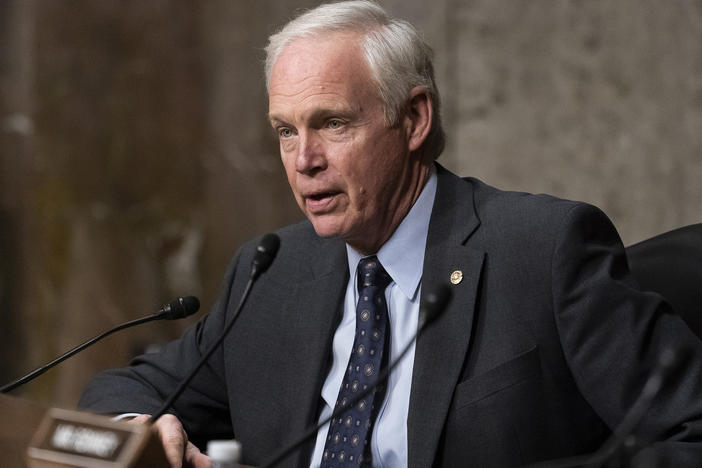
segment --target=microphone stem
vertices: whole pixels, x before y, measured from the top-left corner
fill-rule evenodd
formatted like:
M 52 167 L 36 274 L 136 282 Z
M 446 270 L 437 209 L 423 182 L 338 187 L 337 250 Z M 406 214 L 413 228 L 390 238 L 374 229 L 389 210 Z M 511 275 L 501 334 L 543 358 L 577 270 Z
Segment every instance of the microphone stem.
M 409 351 L 411 346 L 416 340 L 417 336 L 423 331 L 427 322 L 421 321 L 415 334 L 395 360 L 380 373 L 374 384 L 359 393 L 344 405 L 338 407 L 326 418 L 321 421 L 315 426 L 305 432 L 293 443 L 289 445 L 278 453 L 268 462 L 260 466 L 260 468 L 271 468 L 276 465 L 300 447 L 300 445 L 317 433 L 319 429 L 344 412 L 349 408 L 354 406 L 376 388 L 387 380 L 391 373 Z
M 101 334 L 75 347 L 47 364 L 36 369 L 30 373 L 14 381 L 7 384 L 0 388 L 0 393 L 6 393 L 36 378 L 60 363 L 86 348 L 108 336 L 118 331 L 137 325 L 151 321 L 161 319 L 161 313 L 157 313 L 124 323 Z
M 151 416 L 148 422 L 152 424 L 168 411 L 168 410 L 174 402 L 182 393 L 209 358 L 221 344 L 234 323 L 248 297 L 251 288 L 256 278 L 250 277 L 243 293 L 240 301 L 232 317 L 229 322 L 213 344 L 206 351 L 196 365 L 187 376 L 179 385 L 162 406 L 155 414 Z
M 664 369 L 658 368 L 654 374 L 649 377 L 640 395 L 625 416 L 620 424 L 615 428 L 610 436 L 596 452 L 559 459 L 528 464 L 523 468 L 572 468 L 576 467 L 601 468 L 615 454 L 627 437 L 631 435 L 643 418 L 661 389 L 664 382 Z

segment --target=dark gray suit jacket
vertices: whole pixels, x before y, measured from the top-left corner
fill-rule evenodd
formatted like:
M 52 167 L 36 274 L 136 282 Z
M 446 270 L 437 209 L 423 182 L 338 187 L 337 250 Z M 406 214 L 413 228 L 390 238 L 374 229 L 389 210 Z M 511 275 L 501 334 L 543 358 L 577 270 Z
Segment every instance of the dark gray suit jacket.
M 641 431 L 663 441 L 660 454 L 675 457 L 676 466 L 699 466 L 702 462 L 702 344 L 656 294 L 640 293 L 629 275 L 624 251 L 614 227 L 598 208 L 545 196 L 500 191 L 473 179 L 462 179 L 439 167 L 437 195 L 429 230 L 422 283 L 424 292 L 437 282 L 447 283 L 453 270 L 463 271 L 463 281 L 453 287 L 453 298 L 447 310 L 417 342 L 407 431 L 410 467 L 505 467 L 596 450 L 631 407 L 663 348 L 693 348 L 693 357 L 683 371 L 674 375 L 640 426 Z M 281 248 L 270 270 L 261 276 L 230 335 L 173 408 L 191 435 L 200 440 L 234 434 L 243 444 L 245 463 L 259 464 L 317 420 L 320 404 L 320 390 L 329 369 L 332 337 L 341 315 L 341 306 L 348 275 L 343 241 L 318 238 L 308 221 L 280 230 Z M 129 368 L 101 373 L 86 391 L 79 406 L 99 412 L 153 412 L 223 327 L 228 313 L 235 309 L 247 279 L 254 242 L 244 245 L 229 268 L 223 293 L 210 314 L 162 353 L 138 357 Z M 313 443 L 287 461 L 287 466 L 305 466 Z

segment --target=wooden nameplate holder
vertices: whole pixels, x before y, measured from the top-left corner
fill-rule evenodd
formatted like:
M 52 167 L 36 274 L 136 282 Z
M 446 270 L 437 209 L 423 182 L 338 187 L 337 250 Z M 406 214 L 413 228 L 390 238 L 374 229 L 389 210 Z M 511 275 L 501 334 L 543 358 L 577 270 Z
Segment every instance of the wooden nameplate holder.
M 100 468 L 159 468 L 168 466 L 160 443 L 153 437 L 150 429 L 147 425 L 113 421 L 108 417 L 82 412 L 57 409 L 46 409 L 30 401 L 0 394 L 0 453 L 5 467 L 12 468 L 42 468 L 65 467 Z

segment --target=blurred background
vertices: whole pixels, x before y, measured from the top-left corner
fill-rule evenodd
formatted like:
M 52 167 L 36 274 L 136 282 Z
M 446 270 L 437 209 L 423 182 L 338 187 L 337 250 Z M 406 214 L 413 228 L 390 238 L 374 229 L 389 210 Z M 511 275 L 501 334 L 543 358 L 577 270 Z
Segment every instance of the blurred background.
M 199 295 L 205 312 L 215 301 L 227 262 L 244 240 L 302 218 L 285 182 L 274 136 L 266 120 L 267 102 L 262 69 L 265 39 L 300 9 L 316 5 L 313 1 L 187 0 L 0 0 L 0 384 L 7 382 L 90 337 L 124 321 L 146 315 L 177 296 Z M 462 175 L 475 176 L 501 188 L 547 193 L 597 204 L 611 217 L 627 245 L 683 225 L 702 222 L 702 0 L 432 0 L 381 0 L 389 11 L 416 24 L 433 46 L 449 144 L 439 162 Z M 99 369 L 125 365 L 136 352 L 174 337 L 197 318 L 175 323 L 156 322 L 115 335 L 14 393 L 51 405 L 74 407 L 84 384 Z

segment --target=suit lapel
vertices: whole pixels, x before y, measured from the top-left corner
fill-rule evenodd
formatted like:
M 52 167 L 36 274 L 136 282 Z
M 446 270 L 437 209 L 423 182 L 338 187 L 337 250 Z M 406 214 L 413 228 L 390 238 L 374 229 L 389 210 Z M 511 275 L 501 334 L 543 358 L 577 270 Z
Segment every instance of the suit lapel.
M 341 316 L 341 306 L 348 278 L 346 254 L 343 242 L 320 240 L 319 245 L 309 260 L 312 273 L 310 280 L 300 283 L 291 295 L 288 305 L 292 329 L 290 346 L 295 347 L 299 362 L 306 364 L 299 366 L 290 380 L 297 387 L 289 393 L 291 401 L 286 406 L 291 411 L 289 433 L 297 436 L 315 422 L 319 408 L 319 399 L 322 383 L 327 375 L 333 335 Z M 309 460 L 310 452 L 314 444 L 314 439 L 301 451 L 300 457 L 290 456 L 285 465 L 296 466 L 303 460 Z
M 452 292 L 452 299 L 444 312 L 418 339 L 415 357 L 408 420 L 408 463 L 410 468 L 420 468 L 432 465 L 454 391 L 469 346 L 478 286 L 485 253 L 466 246 L 468 238 L 480 224 L 474 210 L 472 189 L 469 184 L 439 166 L 438 171 L 439 182 L 428 234 L 422 281 L 422 293 L 428 292 L 437 283 L 448 283 Z M 453 272 L 460 272 L 462 279 L 455 285 L 449 280 Z

